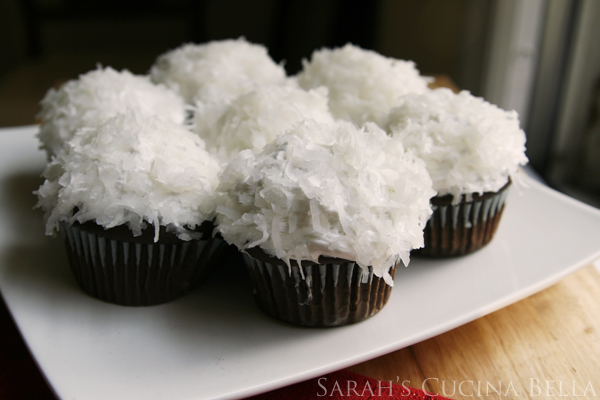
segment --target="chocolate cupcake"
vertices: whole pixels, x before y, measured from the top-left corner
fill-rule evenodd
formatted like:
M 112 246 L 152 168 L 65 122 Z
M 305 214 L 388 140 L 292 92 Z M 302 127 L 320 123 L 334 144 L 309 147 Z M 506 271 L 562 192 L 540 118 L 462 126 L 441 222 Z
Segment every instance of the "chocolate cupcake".
M 374 51 L 363 49 L 351 44 L 332 49 L 322 48 L 313 52 L 310 59 L 303 62 L 303 68 L 296 77 L 300 86 L 307 90 L 325 86 L 329 92 L 329 103 L 332 114 L 337 118 L 352 122 L 357 126 L 362 126 L 367 122 L 374 122 L 381 126 L 390 108 L 394 107 L 399 96 L 409 93 L 423 93 L 427 91 L 430 78 L 421 76 L 414 62 L 386 57 Z
M 333 124 L 335 118 L 329 113 L 327 91 L 323 88 L 307 91 L 292 85 L 275 85 L 270 84 L 258 86 L 254 89 L 238 97 L 227 104 L 198 102 L 194 108 L 193 129 L 205 142 L 208 150 L 222 160 L 226 162 L 242 150 L 249 149 L 255 152 L 260 152 L 265 145 L 273 140 L 280 134 L 300 123 L 305 119 L 311 119 L 321 123 Z
M 284 84 L 288 79 L 283 65 L 275 63 L 270 57 L 266 48 L 259 44 L 251 43 L 242 38 L 236 39 L 219 40 L 198 44 L 186 44 L 160 55 L 150 69 L 150 76 L 153 82 L 163 84 L 180 94 L 189 105 L 198 101 L 204 103 L 226 103 L 247 92 L 259 85 L 271 84 L 275 85 Z
M 425 230 L 425 247 L 415 252 L 419 254 L 442 257 L 467 254 L 482 248 L 491 241 L 500 221 L 511 182 L 519 182 L 517 174 L 520 166 L 528 162 L 525 152 L 525 134 L 520 128 L 517 113 L 505 111 L 465 91 L 456 93 L 442 87 L 423 94 L 412 94 L 400 97 L 397 107 L 390 112 L 386 126 L 389 133 L 424 160 L 437 194 L 432 200 L 433 214 Z
M 261 310 L 274 318 L 300 325 L 319 327 L 339 326 L 359 322 L 379 312 L 387 304 L 393 288 L 382 278 L 374 275 L 372 267 L 362 268 L 354 262 L 337 258 L 320 257 L 318 263 L 303 260 L 301 267 L 296 260 L 290 260 L 290 267 L 281 259 L 269 256 L 257 247 L 247 250 L 243 255 L 249 270 L 256 301 Z M 388 272 L 393 280 L 399 262 L 396 262 Z
M 64 84 L 58 89 L 50 89 L 40 103 L 42 109 L 37 116 L 41 121 L 40 129 L 38 136 L 41 146 L 47 153 L 49 160 L 63 150 L 74 135 L 83 128 L 94 128 L 132 108 L 141 115 L 152 118 L 156 118 L 182 125 L 187 117 L 183 98 L 163 85 L 152 83 L 148 76 L 135 75 L 126 70 L 116 71 L 111 66 L 90 71 Z
M 213 237 L 213 223 L 208 221 L 193 231 L 199 236 L 191 240 L 183 240 L 161 226 L 158 240 L 154 240 L 154 227 L 146 227 L 139 236 L 135 236 L 125 225 L 107 229 L 90 220 L 82 224 L 77 222 L 70 224 L 61 221 L 60 228 L 63 234 L 71 269 L 79 285 L 85 292 L 94 297 L 110 303 L 129 306 L 146 306 L 164 303 L 177 298 L 202 284 L 216 268 L 225 244 L 220 237 Z
M 217 210 L 217 229 L 226 241 L 243 251 L 247 269 L 252 278 L 255 298 L 261 309 L 275 318 L 294 323 L 311 326 L 337 326 L 360 321 L 378 312 L 389 299 L 395 270 L 400 261 L 408 264 L 410 250 L 423 245 L 423 229 L 431 211 L 429 200 L 434 193 L 423 162 L 404 150 L 400 143 L 393 140 L 374 124 L 361 131 L 349 123 L 329 125 L 307 120 L 279 136 L 258 154 L 246 149 L 232 160 L 223 172 L 218 192 L 223 195 Z
M 473 252 L 487 245 L 492 239 L 496 231 L 502 215 L 510 184 L 510 181 L 497 192 L 486 192 L 482 194 L 473 194 L 468 201 L 466 196 L 462 196 L 462 200 L 457 204 L 453 204 L 453 195 L 437 196 L 431 199 L 433 213 L 424 230 L 424 248 L 413 250 L 415 254 L 426 256 L 437 257 L 461 255 Z
M 125 305 L 152 305 L 172 300 L 198 285 L 214 266 L 215 259 L 225 244 L 219 237 L 212 237 L 213 221 L 216 204 L 215 194 L 220 168 L 218 162 L 205 151 L 202 140 L 182 126 L 153 118 L 143 117 L 132 110 L 110 119 L 99 126 L 79 131 L 65 146 L 65 150 L 55 157 L 44 172 L 45 181 L 37 192 L 40 207 L 45 210 L 46 234 L 53 235 L 58 231 L 63 232 L 72 270 L 79 284 L 85 292 L 104 301 Z

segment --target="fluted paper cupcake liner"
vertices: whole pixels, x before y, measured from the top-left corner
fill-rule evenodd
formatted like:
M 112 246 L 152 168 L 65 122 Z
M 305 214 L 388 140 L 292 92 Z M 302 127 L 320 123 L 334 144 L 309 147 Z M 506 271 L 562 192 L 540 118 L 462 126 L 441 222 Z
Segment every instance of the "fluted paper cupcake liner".
M 424 230 L 424 248 L 416 250 L 414 254 L 436 257 L 454 256 L 467 254 L 482 248 L 491 241 L 496 231 L 503 212 L 510 182 L 497 192 L 488 192 L 480 196 L 474 195 L 472 201 L 464 201 L 455 205 L 451 204 L 451 197 L 432 199 L 433 213 Z
M 71 225 L 63 223 L 60 230 L 65 233 L 65 242 L 72 272 L 81 288 L 90 295 L 107 302 L 130 306 L 146 306 L 164 303 L 179 297 L 203 282 L 216 266 L 219 255 L 226 245 L 222 239 L 209 237 L 204 240 L 181 241 L 177 243 L 138 243 L 112 239 L 100 235 L 77 224 Z
M 317 327 L 330 327 L 351 324 L 361 321 L 379 312 L 388 301 L 391 294 L 392 287 L 385 283 L 384 279 L 374 275 L 370 267 L 368 272 L 353 262 L 306 265 L 301 267 L 291 266 L 291 274 L 288 265 L 263 261 L 244 253 L 244 260 L 252 280 L 255 299 L 258 305 L 266 314 L 281 320 L 301 325 Z M 393 278 L 397 263 L 390 272 Z

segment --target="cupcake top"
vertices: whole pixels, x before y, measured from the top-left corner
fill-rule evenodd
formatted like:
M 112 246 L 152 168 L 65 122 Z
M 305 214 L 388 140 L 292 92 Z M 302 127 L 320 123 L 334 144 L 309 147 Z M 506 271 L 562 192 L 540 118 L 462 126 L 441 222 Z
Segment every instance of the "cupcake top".
M 58 90 L 50 89 L 41 102 L 41 110 L 38 116 L 42 121 L 38 137 L 49 158 L 59 153 L 79 128 L 99 126 L 108 119 L 131 109 L 142 115 L 153 116 L 176 123 L 183 123 L 186 116 L 183 99 L 175 93 L 163 86 L 153 84 L 147 76 L 134 75 L 126 70 L 120 72 L 108 67 L 94 70 L 80 76 L 75 80 L 68 81 Z
M 194 120 L 195 130 L 206 142 L 207 148 L 224 160 L 228 160 L 242 150 L 249 149 L 255 152 L 261 151 L 265 145 L 275 139 L 277 135 L 281 134 L 299 124 L 305 119 L 312 119 L 318 122 L 332 124 L 334 120 L 328 108 L 327 90 L 323 88 L 306 91 L 295 86 L 285 85 L 261 85 L 255 89 L 237 98 L 228 104 L 214 104 L 198 103 L 195 112 Z
M 348 43 L 342 48 L 318 50 L 313 53 L 310 61 L 303 60 L 303 69 L 296 77 L 300 85 L 306 89 L 324 86 L 329 88 L 329 102 L 331 111 L 336 118 L 348 120 L 361 127 L 367 120 L 380 124 L 381 120 L 401 95 L 412 92 L 421 93 L 427 90 L 428 80 L 420 75 L 413 62 L 384 57 L 376 52 L 362 49 Z
M 246 149 L 239 153 L 224 170 L 218 190 L 223 196 L 217 209 L 217 228 L 225 239 L 243 250 L 258 246 L 268 254 L 290 263 L 291 259 L 298 261 L 307 260 L 318 262 L 320 256 L 339 258 L 357 262 L 362 268 L 373 267 L 374 274 L 384 278 L 391 285 L 389 270 L 400 257 L 408 265 L 410 249 L 423 247 L 423 229 L 431 213 L 429 200 L 435 193 L 423 162 L 409 152 L 405 152 L 401 143 L 389 137 L 383 130 L 372 124 L 361 130 L 346 122 L 329 125 L 307 120 L 285 134 L 279 136 L 258 154 Z
M 529 161 L 525 155 L 525 133 L 519 126 L 518 114 L 514 111 L 505 111 L 465 91 L 457 94 L 446 88 L 440 88 L 421 94 L 411 94 L 401 97 L 398 106 L 391 111 L 386 122 L 387 130 L 407 148 L 412 149 L 425 161 L 433 183 L 433 188 L 441 195 L 450 194 L 454 196 L 454 203 L 459 202 L 462 194 L 494 192 L 503 187 L 511 177 L 515 178 L 520 165 L 524 165 Z
M 182 95 L 189 104 L 195 101 L 208 102 L 217 102 L 228 101 L 252 89 L 258 84 L 284 84 L 287 80 L 285 70 L 281 65 L 277 65 L 269 56 L 265 47 L 257 44 L 252 44 L 241 38 L 236 40 L 228 40 L 214 41 L 203 44 L 187 44 L 159 56 L 151 69 L 150 74 L 154 82 L 165 84 Z
M 177 234 L 181 240 L 190 240 L 193 236 L 192 230 L 206 220 L 214 218 L 216 203 L 214 195 L 218 182 L 217 176 L 220 171 L 218 163 L 205 149 L 201 139 L 181 126 L 155 118 L 144 117 L 134 113 L 128 113 L 113 118 L 96 128 L 81 128 L 69 143 L 68 147 L 49 163 L 43 174 L 45 181 L 37 192 L 39 200 L 38 204 L 45 212 L 47 234 L 54 234 L 60 221 L 84 223 L 91 220 L 106 229 L 127 224 L 134 236 L 138 236 L 149 223 L 155 227 L 155 242 L 158 238 L 160 225 Z

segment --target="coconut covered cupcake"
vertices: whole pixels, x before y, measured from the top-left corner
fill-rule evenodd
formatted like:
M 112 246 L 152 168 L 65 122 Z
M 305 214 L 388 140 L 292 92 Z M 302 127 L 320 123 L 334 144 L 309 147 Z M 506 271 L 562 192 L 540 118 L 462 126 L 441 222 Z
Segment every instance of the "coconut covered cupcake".
M 313 52 L 310 61 L 303 61 L 303 69 L 296 77 L 301 87 L 308 89 L 324 86 L 329 89 L 329 103 L 332 114 L 337 118 L 353 122 L 356 126 L 361 126 L 366 122 L 374 122 L 381 125 L 390 108 L 396 105 L 397 98 L 408 93 L 425 93 L 428 89 L 428 80 L 420 75 L 413 62 L 389 58 L 369 50 L 365 50 L 347 43 L 344 47 L 333 49 L 323 49 Z
M 320 123 L 332 124 L 334 120 L 328 108 L 327 90 L 322 88 L 306 91 L 295 86 L 285 85 L 262 85 L 240 96 L 228 104 L 210 104 L 198 102 L 195 109 L 194 118 L 194 131 L 205 140 L 208 149 L 225 162 L 244 149 L 250 149 L 255 152 L 260 152 L 266 144 L 274 140 L 279 134 L 283 133 L 299 124 L 306 119 L 311 119 Z
M 119 72 L 109 67 L 94 70 L 80 76 L 75 80 L 68 81 L 58 89 L 50 89 L 41 102 L 41 110 L 37 117 L 42 120 L 38 136 L 42 148 L 46 150 L 49 159 L 54 155 L 59 154 L 76 132 L 82 128 L 97 127 L 109 119 L 130 110 L 135 110 L 139 115 L 156 118 L 183 125 L 186 116 L 185 105 L 181 97 L 164 86 L 153 84 L 147 76 L 134 75 L 125 70 Z
M 40 207 L 45 211 L 46 233 L 52 235 L 59 230 L 63 233 L 72 269 L 79 284 L 86 292 L 105 301 L 125 305 L 147 305 L 163 303 L 180 296 L 201 282 L 213 266 L 215 257 L 224 242 L 212 236 L 219 168 L 218 162 L 205 150 L 201 139 L 179 125 L 129 112 L 108 120 L 97 128 L 83 128 L 74 135 L 66 148 L 50 162 L 43 174 L 45 181 L 37 192 Z
M 214 41 L 202 44 L 187 44 L 165 53 L 158 57 L 150 72 L 153 81 L 157 83 L 163 83 L 183 96 L 190 105 L 196 101 L 212 103 L 227 102 L 253 89 L 258 85 L 267 84 L 285 84 L 287 80 L 285 71 L 281 65 L 277 65 L 269 56 L 266 47 L 250 43 L 241 38 L 236 40 L 228 40 Z
M 425 247 L 418 253 L 433 256 L 445 256 L 467 254 L 484 246 L 492 239 L 502 214 L 510 182 L 516 180 L 519 167 L 528 161 L 525 155 L 525 133 L 520 129 L 517 112 L 503 110 L 465 91 L 457 94 L 448 89 L 442 88 L 423 93 L 403 96 L 396 107 L 390 113 L 386 124 L 388 131 L 408 148 L 414 150 L 425 162 L 437 194 L 432 200 L 434 213 L 425 231 Z
M 396 267 L 401 260 L 408 265 L 410 250 L 423 246 L 423 228 L 431 213 L 429 201 L 434 192 L 423 162 L 405 150 L 400 142 L 392 140 L 384 131 L 373 125 L 361 131 L 349 123 L 340 123 L 333 126 L 307 120 L 268 144 L 259 155 L 245 149 L 232 160 L 222 175 L 218 191 L 224 195 L 217 209 L 217 229 L 227 241 L 242 250 L 253 282 L 255 297 L 260 308 L 273 317 L 299 324 L 313 326 L 335 326 L 358 322 L 378 312 L 388 300 Z

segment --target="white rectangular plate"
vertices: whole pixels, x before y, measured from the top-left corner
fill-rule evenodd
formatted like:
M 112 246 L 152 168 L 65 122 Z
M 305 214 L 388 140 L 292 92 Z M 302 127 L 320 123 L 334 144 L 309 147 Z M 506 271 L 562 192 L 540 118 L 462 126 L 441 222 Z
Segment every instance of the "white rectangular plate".
M 256 307 L 243 269 L 235 265 L 226 265 L 204 286 L 183 298 L 164 305 L 145 308 L 130 308 L 107 304 L 85 295 L 77 286 L 70 272 L 62 242 L 45 236 L 41 212 L 32 208 L 36 200 L 32 193 L 41 183 L 39 176 L 45 164 L 45 155 L 37 149 L 34 126 L 0 130 L 0 290 L 33 356 L 58 397 L 64 399 L 175 399 L 241 398 L 325 374 L 410 345 L 444 332 L 501 308 L 545 288 L 600 256 L 600 211 L 569 198 L 526 178 L 528 188 L 512 189 L 502 221 L 493 242 L 481 251 L 468 256 L 443 260 L 412 259 L 409 267 L 399 269 L 390 301 L 378 315 L 352 326 L 324 329 L 302 328 L 279 322 L 262 314 Z

